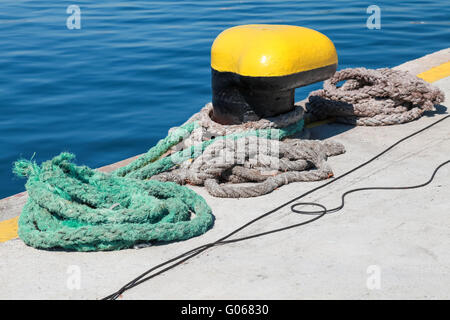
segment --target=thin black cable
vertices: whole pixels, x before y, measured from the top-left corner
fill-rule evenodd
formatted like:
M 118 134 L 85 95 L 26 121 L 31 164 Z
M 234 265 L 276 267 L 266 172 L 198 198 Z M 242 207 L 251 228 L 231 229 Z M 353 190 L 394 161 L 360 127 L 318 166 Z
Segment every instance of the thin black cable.
M 450 114 L 399 140 L 373 157 L 354 168 L 335 178 L 296 197 L 248 222 L 225 236 L 214 242 L 197 247 L 164 262 L 148 270 L 125 285 L 116 292 L 104 298 L 105 300 L 112 299 L 116 299 L 124 292 L 179 265 L 188 260 L 198 255 L 208 249 L 214 246 L 238 242 L 297 227 L 311 223 L 323 217 L 327 214 L 339 211 L 345 206 L 345 197 L 353 192 L 372 190 L 403 190 L 423 187 L 432 182 L 438 170 L 450 162 L 449 160 L 439 165 L 434 171 L 430 179 L 426 182 L 415 186 L 395 187 L 370 187 L 354 189 L 345 192 L 341 197 L 341 205 L 328 211 L 322 204 L 309 202 L 301 203 L 296 203 L 291 206 L 291 211 L 296 213 L 310 215 L 315 215 L 315 217 L 305 221 L 285 227 L 231 240 L 225 240 L 227 239 L 250 225 L 276 212 L 294 202 L 341 179 L 367 165 L 386 153 L 401 143 L 449 118 Z M 296 207 L 307 205 L 317 206 L 323 209 L 322 211 L 301 211 L 296 209 Z M 176 262 L 171 265 L 151 275 L 147 276 L 150 273 L 173 262 Z
M 222 241 L 218 243 L 213 243 L 196 248 L 164 263 L 165 264 L 169 263 L 199 249 L 205 249 L 213 246 L 234 243 L 246 240 L 251 239 L 297 227 L 311 222 L 318 219 L 326 214 L 327 214 L 339 211 L 344 207 L 344 200 L 347 195 L 358 191 L 377 190 L 401 190 L 419 188 L 427 185 L 432 182 L 438 170 L 450 162 L 450 160 L 447 160 L 435 169 L 430 179 L 426 182 L 418 185 L 401 187 L 370 187 L 354 189 L 348 191 L 343 194 L 341 200 L 341 205 L 331 210 L 327 210 L 323 205 L 316 203 L 299 203 L 292 206 L 291 210 L 296 213 L 310 215 L 318 215 L 318 217 L 296 224 L 248 236 L 230 240 Z M 127 290 L 140 284 L 166 271 L 171 269 L 187 260 L 204 251 L 205 250 L 201 250 L 178 262 L 146 278 L 134 282 L 130 282 L 126 289 Z M 302 211 L 292 208 L 300 205 L 313 205 L 321 207 L 325 210 L 322 211 Z M 153 268 L 148 271 L 148 273 L 160 267 L 161 265 Z M 119 295 L 124 291 L 120 291 Z
M 334 213 L 339 211 L 343 209 L 345 205 L 345 197 L 350 194 L 361 191 L 378 190 L 404 190 L 420 188 L 425 186 L 429 184 L 433 181 L 436 174 L 442 167 L 450 163 L 450 160 L 447 160 L 435 168 L 430 179 L 423 183 L 416 185 L 411 186 L 393 187 L 367 187 L 348 190 L 348 191 L 342 194 L 341 199 L 341 205 L 335 208 L 329 210 L 325 209 L 322 211 L 304 211 L 293 209 L 297 206 L 312 205 L 319 206 L 325 208 L 324 206 L 318 203 L 298 203 L 290 207 L 293 212 L 305 215 L 315 215 L 319 216 L 315 220 L 327 214 Z M 254 238 L 273 233 L 279 232 L 305 224 L 306 223 L 299 223 L 288 226 L 244 237 L 223 241 L 219 244 L 224 244 L 237 242 Z M 308 224 L 313 219 L 306 221 Z

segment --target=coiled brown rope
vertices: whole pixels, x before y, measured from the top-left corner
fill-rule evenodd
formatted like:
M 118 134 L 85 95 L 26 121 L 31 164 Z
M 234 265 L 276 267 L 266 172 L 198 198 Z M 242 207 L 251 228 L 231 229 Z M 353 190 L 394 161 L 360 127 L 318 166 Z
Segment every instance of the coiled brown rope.
M 346 69 L 336 72 L 334 76 L 324 82 L 323 89 L 311 92 L 306 105 L 307 111 L 306 116 L 309 121 L 322 120 L 329 117 L 333 117 L 339 122 L 367 126 L 381 126 L 405 123 L 417 119 L 426 111 L 434 111 L 434 105 L 441 103 L 445 99 L 442 91 L 419 78 L 407 72 L 385 68 L 377 69 L 355 68 L 353 69 Z M 337 86 L 340 81 L 346 81 L 341 87 Z
M 181 184 L 189 183 L 196 185 L 204 185 L 210 194 L 217 197 L 237 198 L 242 197 L 253 197 L 266 194 L 285 184 L 293 182 L 323 180 L 334 176 L 331 168 L 326 161 L 328 156 L 338 155 L 345 152 L 343 145 L 335 142 L 324 142 L 312 140 L 288 139 L 284 141 L 279 141 L 255 137 L 245 137 L 231 143 L 227 140 L 219 140 L 208 146 L 201 156 L 177 169 L 151 177 L 160 181 L 171 181 Z M 277 149 L 278 155 L 271 154 Z M 244 144 L 240 147 L 235 147 L 240 143 Z M 250 184 L 242 185 L 247 182 L 254 182 Z
M 212 196 L 228 198 L 255 197 L 269 193 L 281 186 L 292 182 L 324 180 L 333 176 L 333 172 L 326 161 L 328 156 L 333 156 L 345 152 L 343 145 L 336 142 L 324 142 L 316 140 L 303 140 L 298 138 L 299 131 L 294 131 L 286 137 L 276 136 L 277 129 L 283 129 L 303 123 L 304 111 L 302 107 L 297 107 L 292 111 L 278 116 L 245 123 L 237 125 L 222 125 L 216 122 L 211 118 L 212 104 L 207 104 L 201 111 L 190 118 L 187 122 L 196 121 L 199 125 L 188 138 L 181 142 L 175 149 L 184 149 L 197 145 L 201 142 L 219 136 L 227 136 L 234 134 L 239 134 L 252 130 L 273 130 L 272 135 L 246 136 L 236 139 L 218 139 L 207 147 L 199 157 L 180 163 L 177 168 L 152 176 L 151 179 L 162 181 L 171 181 L 180 184 L 190 184 L 204 186 Z

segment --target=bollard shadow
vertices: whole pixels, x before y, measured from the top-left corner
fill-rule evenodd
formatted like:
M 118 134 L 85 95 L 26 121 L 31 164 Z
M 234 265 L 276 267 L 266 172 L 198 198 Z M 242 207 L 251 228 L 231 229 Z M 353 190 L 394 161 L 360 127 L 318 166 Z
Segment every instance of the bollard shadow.
M 435 105 L 435 110 L 433 111 L 425 111 L 423 115 L 423 116 L 432 117 L 436 115 L 438 115 L 447 114 L 448 109 L 446 106 L 442 105 L 438 104 L 440 105 Z
M 337 122 L 333 122 L 310 128 L 305 129 L 309 132 L 309 139 L 314 140 L 323 140 L 336 136 L 352 129 L 356 126 L 355 125 L 349 124 L 345 124 Z
M 324 122 L 330 121 L 330 123 L 326 123 L 314 126 L 314 124 L 314 122 L 309 125 L 313 125 L 313 128 L 307 128 L 308 139 L 313 139 L 322 140 L 330 138 L 339 135 L 356 127 L 356 118 L 352 120 L 351 116 L 346 119 L 345 123 L 340 122 L 333 120 L 332 116 L 328 118 L 321 121 Z M 331 104 L 338 105 L 339 111 L 345 114 L 349 115 L 353 114 L 354 108 L 352 104 L 338 101 L 334 101 L 321 98 L 321 102 L 323 105 L 327 104 Z M 435 106 L 435 111 L 425 111 L 422 116 L 425 117 L 433 117 L 437 115 L 448 114 L 448 108 L 443 105 L 439 104 Z M 306 107 L 308 107 L 308 103 L 306 103 Z M 412 121 L 419 120 L 417 119 Z
M 309 123 L 306 127 L 306 130 L 309 136 L 308 139 L 321 140 L 327 139 L 336 136 L 352 129 L 356 126 L 356 121 L 347 120 L 348 123 L 339 122 L 332 116 L 334 115 L 330 115 L 326 118 L 318 121 Z M 345 102 L 331 100 L 325 99 L 321 97 L 315 96 L 315 103 L 317 108 L 324 108 L 329 109 L 328 106 L 331 105 L 338 108 L 340 112 L 344 112 L 345 114 L 350 115 L 354 114 L 354 108 L 353 104 Z M 311 110 L 311 106 L 309 101 L 305 101 L 303 106 L 306 111 Z M 305 115 L 308 117 L 308 114 Z

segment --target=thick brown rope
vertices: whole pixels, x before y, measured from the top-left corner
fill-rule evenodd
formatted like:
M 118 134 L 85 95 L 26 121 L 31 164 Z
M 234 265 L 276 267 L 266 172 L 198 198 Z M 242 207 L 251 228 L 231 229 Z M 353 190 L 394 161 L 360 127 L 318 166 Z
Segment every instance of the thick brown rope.
M 337 155 L 345 152 L 343 145 L 335 142 L 324 142 L 312 140 L 288 139 L 284 141 L 279 141 L 255 137 L 246 137 L 235 141 L 225 140 L 219 140 L 207 147 L 201 156 L 190 162 L 182 164 L 180 168 L 151 177 L 160 181 L 171 181 L 181 184 L 189 183 L 196 185 L 204 185 L 210 194 L 217 197 L 237 198 L 242 197 L 254 197 L 266 194 L 285 184 L 293 182 L 324 180 L 334 175 L 326 160 L 328 156 Z M 273 154 L 276 149 L 278 154 Z M 252 183 L 246 185 L 247 181 Z
M 444 99 L 442 91 L 423 80 L 407 72 L 385 68 L 372 70 L 363 68 L 347 69 L 336 72 L 334 76 L 324 82 L 323 89 L 310 93 L 309 100 L 306 104 L 307 111 L 306 116 L 309 121 L 315 121 L 333 117 L 339 122 L 368 126 L 381 126 L 405 123 L 417 119 L 426 111 L 434 111 L 434 105 L 441 103 Z M 338 88 L 337 84 L 342 81 L 347 81 Z
M 315 140 L 303 140 L 296 136 L 282 141 L 272 138 L 251 136 L 237 139 L 225 139 L 217 140 L 206 148 L 201 155 L 193 160 L 184 161 L 175 169 L 155 175 L 151 179 L 162 181 L 171 181 L 180 184 L 190 184 L 204 186 L 211 195 L 218 197 L 238 198 L 243 197 L 255 197 L 269 193 L 281 186 L 296 181 L 314 181 L 326 179 L 334 175 L 326 161 L 328 156 L 336 155 L 345 152 L 343 145 L 333 142 L 323 142 Z M 246 132 L 250 130 L 285 128 L 302 120 L 304 113 L 304 109 L 298 106 L 292 111 L 278 116 L 245 123 L 237 125 L 222 125 L 214 121 L 211 117 L 213 107 L 210 102 L 199 112 L 191 117 L 188 122 L 195 121 L 200 125 L 187 138 L 173 149 L 178 150 L 186 149 L 214 137 Z

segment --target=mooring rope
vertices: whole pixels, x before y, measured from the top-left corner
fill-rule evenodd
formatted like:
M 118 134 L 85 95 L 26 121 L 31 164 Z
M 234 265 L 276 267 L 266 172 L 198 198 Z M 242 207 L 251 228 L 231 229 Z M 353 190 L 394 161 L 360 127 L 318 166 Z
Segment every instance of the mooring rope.
M 332 170 L 326 161 L 327 157 L 343 153 L 345 149 L 340 143 L 293 139 L 285 141 L 278 141 L 255 137 L 240 138 L 236 143 L 242 143 L 243 147 L 237 148 L 226 140 L 219 140 L 210 145 L 201 156 L 188 163 L 182 168 L 159 174 L 151 178 L 162 181 L 171 181 L 181 184 L 188 183 L 196 185 L 204 185 L 210 194 L 217 197 L 239 198 L 260 196 L 271 192 L 282 185 L 294 182 L 323 180 L 333 176 Z M 277 156 L 271 154 L 272 150 L 278 150 Z M 260 148 L 264 145 L 268 148 Z M 238 159 L 244 159 L 241 163 Z M 251 184 L 244 184 L 251 181 Z
M 346 69 L 336 72 L 333 77 L 324 82 L 323 89 L 311 92 L 306 107 L 308 111 L 307 118 L 311 121 L 321 120 L 330 117 L 334 117 L 339 122 L 367 126 L 379 126 L 399 124 L 409 122 L 418 118 L 426 111 L 434 111 L 434 105 L 441 103 L 444 99 L 444 95 L 442 91 L 423 80 L 407 72 L 385 68 L 377 69 L 355 68 L 353 69 Z M 338 87 L 338 82 L 346 81 L 342 86 Z
M 115 175 L 125 177 L 140 179 L 148 179 L 156 175 L 173 169 L 183 165 L 183 163 L 190 162 L 199 157 L 213 144 L 219 144 L 224 140 L 228 143 L 239 146 L 242 139 L 246 139 L 254 137 L 266 140 L 274 140 L 279 141 L 299 133 L 303 130 L 304 122 L 303 118 L 298 116 L 304 114 L 297 111 L 291 113 L 294 117 L 290 119 L 285 115 L 241 125 L 224 126 L 216 124 L 210 126 L 205 124 L 201 118 L 196 120 L 211 107 L 207 106 L 198 113 L 194 115 L 189 121 L 180 127 L 176 127 L 169 130 L 169 136 L 176 132 L 176 137 L 183 136 L 183 139 L 178 139 L 177 143 L 172 143 L 170 147 L 154 150 L 151 149 L 145 154 L 125 167 L 120 168 L 114 172 Z M 277 120 L 285 118 L 288 120 L 281 122 Z M 165 157 L 160 156 L 168 152 Z M 285 126 L 279 126 L 282 122 Z
M 292 182 L 324 180 L 333 176 L 332 170 L 326 161 L 328 157 L 340 154 L 346 151 L 341 143 L 329 141 L 307 140 L 292 137 L 303 129 L 303 121 L 304 111 L 302 107 L 295 107 L 292 111 L 282 115 L 236 125 L 221 125 L 214 121 L 211 116 L 213 108 L 211 104 L 207 104 L 201 111 L 187 121 L 195 121 L 198 125 L 197 129 L 193 131 L 192 136 L 182 142 L 181 148 L 187 148 L 206 139 L 210 143 L 199 157 L 182 162 L 176 168 L 151 176 L 151 179 L 162 181 L 171 181 L 181 184 L 188 184 L 204 186 L 209 193 L 215 197 L 238 198 L 256 197 L 269 193 L 281 186 Z M 256 129 L 260 131 L 260 135 L 249 135 L 243 133 L 250 132 Z M 220 139 L 214 138 L 222 136 L 226 139 Z M 233 135 L 236 139 L 228 139 Z
M 213 225 L 213 217 L 210 208 L 204 199 L 191 190 L 173 183 L 164 183 L 157 181 L 143 181 L 134 179 L 120 178 L 81 166 L 77 166 L 72 163 L 73 155 L 64 153 L 38 166 L 28 161 L 16 162 L 15 170 L 16 174 L 29 177 L 26 186 L 29 196 L 20 216 L 18 233 L 21 239 L 30 246 L 44 249 L 57 248 L 82 251 L 105 250 L 114 250 L 128 247 L 143 242 L 184 240 L 204 233 Z M 191 219 L 191 212 L 196 216 Z

